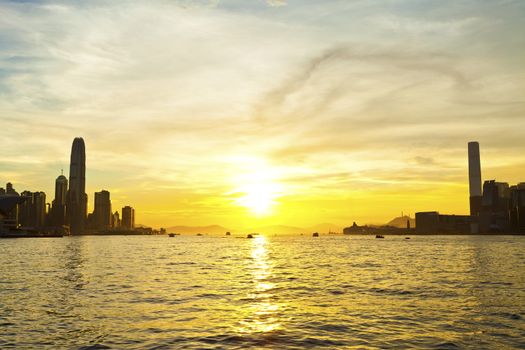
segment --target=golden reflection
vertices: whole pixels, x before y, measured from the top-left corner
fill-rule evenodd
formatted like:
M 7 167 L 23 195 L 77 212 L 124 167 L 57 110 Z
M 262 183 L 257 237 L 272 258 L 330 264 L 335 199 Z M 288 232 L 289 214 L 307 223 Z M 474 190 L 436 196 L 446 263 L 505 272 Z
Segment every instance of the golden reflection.
M 243 333 L 264 333 L 273 331 L 279 329 L 281 325 L 278 317 L 280 306 L 274 302 L 275 296 L 272 291 L 275 287 L 274 283 L 270 281 L 272 274 L 271 266 L 268 255 L 267 246 L 267 239 L 263 236 L 256 236 L 252 241 L 252 265 L 249 267 L 252 273 L 254 286 L 253 291 L 248 297 L 253 301 L 249 308 L 248 314 L 242 322 L 239 331 Z

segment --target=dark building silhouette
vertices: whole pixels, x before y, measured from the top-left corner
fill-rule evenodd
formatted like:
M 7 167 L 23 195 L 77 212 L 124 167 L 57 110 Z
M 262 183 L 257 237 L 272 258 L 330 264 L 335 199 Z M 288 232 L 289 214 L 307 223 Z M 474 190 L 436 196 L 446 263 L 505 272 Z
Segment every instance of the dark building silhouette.
M 510 220 L 511 230 L 517 233 L 525 233 L 525 183 L 520 183 L 517 185 L 510 187 Z
M 482 202 L 481 174 L 480 157 L 479 142 L 468 142 L 468 156 L 469 178 L 470 207 L 470 216 L 478 216 L 481 210 Z
M 0 191 L 0 234 L 2 234 L 18 228 L 18 209 L 19 205 L 23 203 L 27 198 L 15 195 L 6 195 L 4 191 Z
M 126 206 L 122 208 L 122 217 L 121 226 L 124 228 L 129 229 L 133 229 L 135 226 L 135 212 L 133 208 L 129 206 Z
M 70 232 L 74 235 L 82 234 L 84 232 L 87 213 L 87 195 L 85 191 L 86 155 L 85 150 L 85 144 L 82 138 L 77 137 L 74 140 L 72 145 L 70 167 L 69 180 L 69 188 L 67 202 L 67 210 L 68 222 L 70 226 Z
M 6 185 L 6 194 L 11 195 L 19 195 L 18 192 L 15 191 L 13 187 L 12 183 L 8 182 Z
M 67 198 L 68 188 L 68 181 L 66 177 L 62 174 L 58 176 L 55 182 L 55 198 L 52 203 L 50 214 L 50 222 L 52 226 L 61 226 L 66 225 L 67 220 L 66 213 Z
M 431 212 L 420 212 L 416 213 L 416 232 L 421 233 L 462 233 L 469 233 L 471 221 L 471 216 L 465 215 L 447 215 L 439 214 L 436 210 Z
M 117 228 L 121 227 L 121 222 L 120 218 L 119 213 L 118 211 L 114 211 L 116 212 L 112 214 L 112 226 L 113 228 Z
M 111 207 L 110 192 L 103 190 L 99 192 L 95 192 L 94 199 L 94 203 L 93 222 L 94 228 L 99 229 L 109 229 L 112 225 L 112 214 Z
M 46 226 L 46 196 L 44 192 L 38 192 L 22 191 L 21 196 L 27 198 L 23 203 L 19 204 L 18 213 L 18 221 L 20 226 L 27 227 L 42 227 Z
M 484 181 L 483 190 L 482 206 L 479 218 L 480 233 L 500 232 L 506 232 L 510 231 L 510 189 L 508 183 L 498 182 L 494 180 Z

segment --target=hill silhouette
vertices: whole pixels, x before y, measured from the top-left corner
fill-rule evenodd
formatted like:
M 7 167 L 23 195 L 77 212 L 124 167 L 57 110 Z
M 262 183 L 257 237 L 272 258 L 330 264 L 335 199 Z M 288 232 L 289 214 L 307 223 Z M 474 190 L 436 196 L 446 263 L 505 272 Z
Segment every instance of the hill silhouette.
M 415 219 L 408 217 L 410 216 L 405 215 L 403 216 L 397 217 L 388 222 L 386 225 L 401 228 L 406 228 L 407 226 L 407 220 L 411 221 L 410 222 L 410 227 L 414 228 L 415 226 Z
M 170 233 L 193 234 L 201 233 L 216 234 L 225 234 L 225 232 L 232 230 L 219 225 L 197 226 L 186 226 L 180 225 L 178 226 L 174 226 L 166 228 L 167 232 Z

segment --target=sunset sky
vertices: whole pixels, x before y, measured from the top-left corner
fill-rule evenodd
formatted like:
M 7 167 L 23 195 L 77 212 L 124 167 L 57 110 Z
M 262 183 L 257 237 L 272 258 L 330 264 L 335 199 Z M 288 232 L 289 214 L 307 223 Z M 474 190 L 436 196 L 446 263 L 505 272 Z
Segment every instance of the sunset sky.
M 323 222 L 344 225 L 386 222 L 401 213 L 431 210 L 460 214 L 468 214 L 467 141 L 480 141 L 483 180 L 495 178 L 512 184 L 525 180 L 525 1 L 448 1 L 400 0 L 378 1 L 245 0 L 167 1 L 0 1 L 0 187 L 10 180 L 17 190 L 46 191 L 49 203 L 53 199 L 55 179 L 63 168 L 67 177 L 72 139 L 81 135 L 86 143 L 89 210 L 93 210 L 93 191 L 110 190 L 114 210 L 128 204 L 136 208 L 137 223 L 158 226 L 218 224 L 234 228 L 281 224 L 306 227 Z

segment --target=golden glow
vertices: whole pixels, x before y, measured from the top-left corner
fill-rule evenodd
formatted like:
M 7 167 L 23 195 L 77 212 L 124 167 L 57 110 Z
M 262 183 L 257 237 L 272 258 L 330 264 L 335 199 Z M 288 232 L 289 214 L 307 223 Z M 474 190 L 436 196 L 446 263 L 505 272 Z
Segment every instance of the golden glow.
M 233 181 L 238 185 L 233 192 L 241 196 L 235 200 L 237 204 L 248 209 L 254 216 L 266 216 L 272 214 L 274 207 L 278 204 L 277 199 L 280 195 L 282 188 L 276 180 L 277 174 L 277 170 L 270 167 L 264 162 L 253 158 L 240 158 L 240 162 L 239 167 L 246 168 L 247 172 L 236 177 Z
M 272 291 L 275 287 L 275 284 L 269 281 L 272 275 L 271 267 L 266 246 L 267 242 L 266 238 L 261 235 L 251 240 L 252 244 L 252 267 L 251 267 L 254 292 L 248 296 L 254 300 L 249 310 L 249 313 L 241 323 L 239 331 L 243 333 L 264 333 L 273 331 L 279 329 L 281 326 L 278 315 L 281 306 L 272 301 L 273 297 Z

